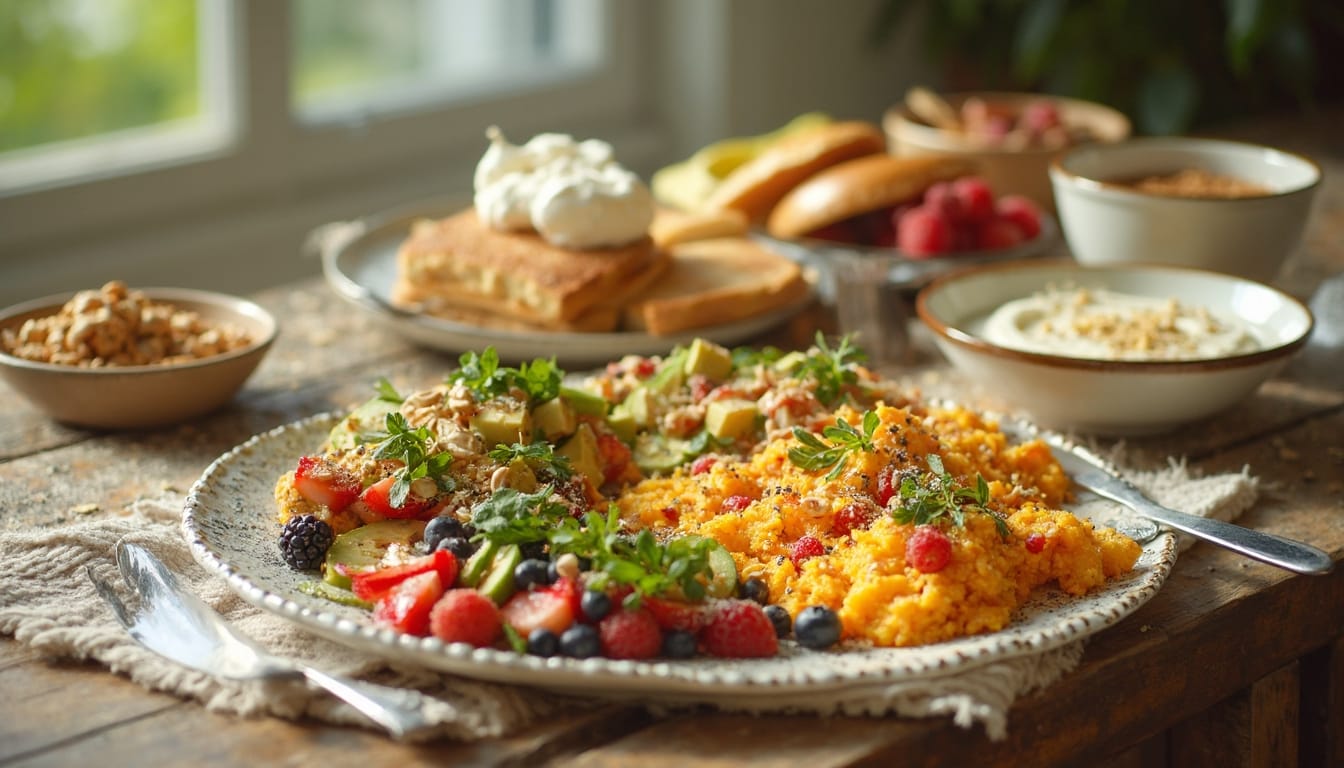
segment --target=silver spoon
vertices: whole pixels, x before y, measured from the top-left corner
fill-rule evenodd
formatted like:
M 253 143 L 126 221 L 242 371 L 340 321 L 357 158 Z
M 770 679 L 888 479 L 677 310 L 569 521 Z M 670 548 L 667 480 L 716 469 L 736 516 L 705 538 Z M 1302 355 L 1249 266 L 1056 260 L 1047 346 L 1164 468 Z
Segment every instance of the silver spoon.
M 425 698 L 417 691 L 376 685 L 328 674 L 301 663 L 271 655 L 225 622 L 222 618 L 192 594 L 181 588 L 169 570 L 144 547 L 120 541 L 115 549 L 118 565 L 126 584 L 139 595 L 139 609 L 128 609 L 109 582 L 96 575 L 91 567 L 85 569 L 98 592 L 133 638 L 145 647 L 177 663 L 216 676 L 233 679 L 304 679 L 332 693 L 399 738 L 432 725 L 424 709 Z

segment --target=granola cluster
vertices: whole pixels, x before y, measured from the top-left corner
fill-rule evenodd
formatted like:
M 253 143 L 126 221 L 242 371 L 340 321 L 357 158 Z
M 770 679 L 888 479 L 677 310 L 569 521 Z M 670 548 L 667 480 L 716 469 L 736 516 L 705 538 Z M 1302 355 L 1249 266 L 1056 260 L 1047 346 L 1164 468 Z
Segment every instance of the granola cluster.
M 248 346 L 253 340 L 244 330 L 225 324 L 211 323 L 197 313 L 148 299 L 142 292 L 130 290 L 123 281 L 110 281 L 97 290 L 81 290 L 54 315 L 26 320 L 17 330 L 7 329 L 0 333 L 0 350 L 17 357 L 33 361 L 90 368 L 178 364 L 218 355 Z

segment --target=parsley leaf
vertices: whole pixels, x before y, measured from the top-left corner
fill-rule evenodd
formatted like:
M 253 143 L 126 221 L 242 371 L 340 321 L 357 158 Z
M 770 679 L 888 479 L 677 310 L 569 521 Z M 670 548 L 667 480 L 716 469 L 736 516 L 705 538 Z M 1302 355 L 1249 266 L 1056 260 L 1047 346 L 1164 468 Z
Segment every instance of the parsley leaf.
M 854 369 L 855 365 L 866 360 L 866 353 L 851 344 L 849 335 L 843 336 L 834 351 L 828 346 L 822 333 L 818 331 L 815 338 L 815 350 L 811 350 L 795 375 L 800 379 L 811 378 L 816 382 L 815 395 L 825 405 L 834 405 L 845 393 L 845 388 L 857 382 L 857 373 Z
M 825 478 L 829 481 L 839 476 L 847 462 L 850 454 L 859 451 L 873 452 L 874 448 L 872 438 L 880 422 L 875 411 L 867 411 L 862 416 L 862 433 L 843 418 L 838 419 L 836 424 L 824 428 L 821 435 L 832 443 L 827 444 L 815 435 L 799 427 L 794 427 L 793 433 L 801 445 L 789 448 L 788 457 L 796 465 L 807 470 L 818 470 L 831 467 Z
M 388 402 L 398 404 L 403 403 L 405 398 L 400 394 L 396 390 L 389 380 L 384 377 L 380 377 L 375 386 L 377 394 L 377 399 Z
M 635 589 L 630 602 L 637 602 L 642 596 L 663 594 L 678 590 L 691 602 L 705 597 L 705 585 L 712 576 L 708 553 L 716 544 L 712 539 L 697 537 L 679 537 L 662 544 L 646 529 L 633 536 L 622 533 L 618 507 L 611 505 L 605 516 L 595 511 L 588 511 L 581 522 L 571 518 L 552 533 L 550 540 L 553 552 L 569 552 L 592 559 L 594 570 L 605 578 L 590 584 L 590 588 L 602 588 L 603 580 L 628 585 Z
M 501 464 L 508 464 L 514 460 L 521 458 L 533 466 L 539 466 L 548 470 L 558 479 L 565 480 L 572 476 L 573 472 L 570 460 L 567 456 L 556 454 L 549 443 L 539 442 L 530 444 L 515 443 L 511 445 L 498 444 L 488 452 L 489 459 Z
M 494 347 L 488 347 L 479 355 L 472 350 L 459 357 L 459 369 L 449 376 L 449 383 L 462 383 L 483 399 L 501 396 L 516 388 L 523 392 L 530 403 L 537 403 L 552 399 L 558 396 L 565 372 L 557 366 L 554 358 L 539 358 L 515 368 L 501 366 L 497 352 Z
M 572 520 L 568 505 L 552 499 L 552 486 L 548 485 L 530 494 L 506 487 L 499 489 L 472 510 L 472 524 L 478 533 L 472 538 L 489 540 L 502 544 L 521 544 L 546 540 L 549 534 L 567 520 Z
M 394 473 L 396 479 L 389 492 L 389 502 L 395 508 L 404 505 L 413 481 L 426 477 L 433 479 L 440 491 L 451 491 L 455 486 L 455 481 L 447 474 L 453 459 L 452 453 L 442 452 L 430 455 L 429 450 L 433 439 L 428 429 L 423 426 L 412 430 L 402 413 L 395 412 L 385 415 L 386 435 L 378 444 L 373 453 L 373 458 L 400 460 L 404 465 Z
M 1001 536 L 1007 537 L 1011 533 L 1002 517 L 988 508 L 989 488 L 982 475 L 977 474 L 975 488 L 960 486 L 945 469 L 940 456 L 931 453 L 927 458 L 929 472 L 922 480 L 914 476 L 907 476 L 902 480 L 899 491 L 900 505 L 892 511 L 893 518 L 899 523 L 932 524 L 945 519 L 960 527 L 965 525 L 965 511 L 973 511 L 991 515 Z

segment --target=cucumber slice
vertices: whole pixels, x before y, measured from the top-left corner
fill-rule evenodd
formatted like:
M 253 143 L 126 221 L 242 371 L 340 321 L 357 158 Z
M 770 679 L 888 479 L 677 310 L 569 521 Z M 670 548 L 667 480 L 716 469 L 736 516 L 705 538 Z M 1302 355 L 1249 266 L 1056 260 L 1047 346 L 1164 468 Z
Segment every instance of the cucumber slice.
M 350 589 L 351 579 L 338 571 L 337 565 L 343 566 L 348 570 L 359 570 L 371 568 L 381 561 L 389 547 L 399 543 L 409 546 L 421 540 L 426 523 L 418 520 L 385 520 L 360 527 L 337 536 L 324 559 L 322 570 L 325 582 L 342 589 Z

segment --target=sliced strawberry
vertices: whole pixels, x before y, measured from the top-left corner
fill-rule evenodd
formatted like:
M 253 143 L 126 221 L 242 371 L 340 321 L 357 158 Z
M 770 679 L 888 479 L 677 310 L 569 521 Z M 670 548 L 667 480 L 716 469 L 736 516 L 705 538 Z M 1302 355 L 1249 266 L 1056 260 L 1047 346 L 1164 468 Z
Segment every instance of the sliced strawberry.
M 361 599 L 368 601 L 376 601 L 406 579 L 430 571 L 437 572 L 443 585 L 450 586 L 456 582 L 459 566 L 456 558 L 449 550 L 437 550 L 429 555 L 417 558 L 398 565 L 350 574 L 352 592 Z
M 323 457 L 304 456 L 299 459 L 294 476 L 294 488 L 302 496 L 309 501 L 325 506 L 333 513 L 342 511 L 360 496 L 360 482 L 354 474 L 337 464 Z
M 707 603 L 693 603 L 654 597 L 644 597 L 642 603 L 662 629 L 687 631 L 695 635 L 709 623 L 710 611 Z
M 433 506 L 433 500 L 416 496 L 413 492 L 407 495 L 406 499 L 401 506 L 393 507 L 390 497 L 391 490 L 396 481 L 395 476 L 389 476 L 365 488 L 359 499 L 374 512 L 382 517 L 403 519 L 419 517 Z
M 526 637 L 535 629 L 544 628 L 558 635 L 575 623 L 576 607 L 564 588 L 557 589 L 552 585 L 543 589 L 518 592 L 511 597 L 500 610 L 503 621 L 517 631 L 521 636 Z
M 430 633 L 430 612 L 445 592 L 438 570 L 431 570 L 407 578 L 396 585 L 376 602 L 374 612 L 375 621 L 411 635 L 426 636 Z

